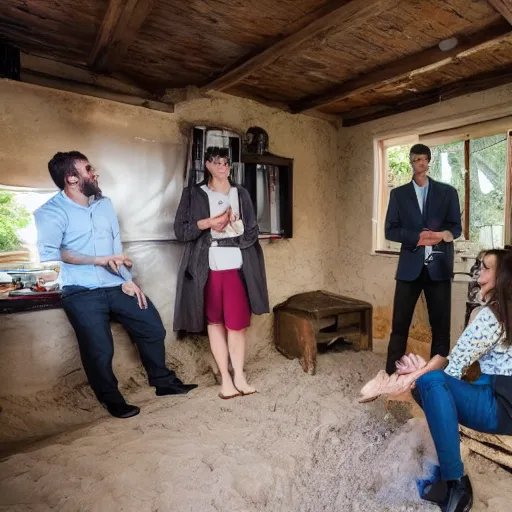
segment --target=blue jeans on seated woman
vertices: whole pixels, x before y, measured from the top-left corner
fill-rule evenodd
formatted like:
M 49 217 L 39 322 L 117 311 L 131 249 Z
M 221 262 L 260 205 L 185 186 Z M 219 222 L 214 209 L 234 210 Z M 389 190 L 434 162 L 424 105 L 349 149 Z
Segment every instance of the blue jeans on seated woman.
M 425 413 L 438 456 L 442 480 L 457 480 L 463 476 L 464 470 L 460 452 L 459 423 L 476 431 L 488 433 L 495 433 L 498 427 L 497 404 L 490 375 L 482 375 L 477 381 L 470 383 L 457 379 L 440 370 L 436 370 L 423 375 L 416 382 L 416 387 L 413 391 L 413 396 Z

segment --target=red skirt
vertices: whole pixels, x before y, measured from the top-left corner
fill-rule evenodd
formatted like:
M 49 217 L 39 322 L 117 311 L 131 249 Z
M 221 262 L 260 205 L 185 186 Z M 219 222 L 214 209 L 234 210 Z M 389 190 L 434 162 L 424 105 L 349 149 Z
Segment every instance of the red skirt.
M 205 289 L 205 304 L 207 323 L 215 325 L 223 325 L 229 330 L 238 331 L 249 327 L 251 313 L 244 285 L 243 284 L 238 269 L 216 271 L 210 270 Z

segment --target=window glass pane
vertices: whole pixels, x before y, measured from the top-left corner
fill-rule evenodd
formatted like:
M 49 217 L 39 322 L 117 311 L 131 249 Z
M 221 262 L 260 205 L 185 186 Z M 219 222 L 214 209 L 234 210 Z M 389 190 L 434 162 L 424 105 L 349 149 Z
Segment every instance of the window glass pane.
M 22 268 L 23 264 L 39 263 L 39 259 L 37 251 L 37 233 L 32 213 L 54 195 L 57 191 L 4 188 L 0 187 L 0 268 L 5 269 L 15 267 Z
M 279 175 L 280 177 L 279 167 L 271 165 L 262 165 L 258 164 L 256 167 L 256 202 L 255 206 L 257 218 L 257 222 L 260 229 L 260 234 L 265 235 L 271 234 L 276 235 L 281 235 L 282 233 L 280 214 L 280 194 L 279 190 L 280 182 Z
M 429 175 L 435 180 L 450 184 L 457 190 L 461 209 L 462 219 L 464 214 L 463 210 L 464 206 L 465 188 L 464 142 L 460 141 L 431 147 L 432 157 L 430 165 L 430 171 Z
M 387 148 L 386 152 L 387 172 L 387 178 L 386 187 L 384 191 L 386 208 L 389 203 L 389 198 L 391 190 L 397 187 L 405 184 L 411 181 L 412 177 L 412 171 L 409 159 L 409 155 L 410 145 L 403 145 L 399 146 L 394 146 Z M 389 250 L 394 250 L 399 251 L 401 244 L 387 240 L 384 240 L 384 246 L 380 249 Z
M 387 172 L 388 179 L 387 184 L 389 190 L 408 183 L 412 178 L 412 172 L 411 165 L 409 161 L 409 155 L 410 145 L 405 145 L 403 146 L 394 146 L 387 149 L 388 174 Z
M 470 240 L 478 244 L 480 248 L 503 247 L 505 242 L 504 237 L 505 211 L 505 197 L 507 150 L 506 134 L 499 134 L 470 141 Z

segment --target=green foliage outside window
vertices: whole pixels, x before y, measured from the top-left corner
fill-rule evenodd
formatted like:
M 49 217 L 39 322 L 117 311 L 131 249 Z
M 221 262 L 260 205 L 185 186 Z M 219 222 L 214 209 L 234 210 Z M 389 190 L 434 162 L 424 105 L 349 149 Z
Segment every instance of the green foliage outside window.
M 0 190 L 0 252 L 20 250 L 22 243 L 18 234 L 18 230 L 27 227 L 30 223 L 31 218 L 30 214 L 26 208 L 16 202 L 15 193 Z
M 388 180 L 388 184 L 391 188 L 395 188 L 411 181 L 412 177 L 412 172 L 411 165 L 409 161 L 409 152 L 410 146 L 396 146 L 388 148 L 388 161 L 389 167 Z

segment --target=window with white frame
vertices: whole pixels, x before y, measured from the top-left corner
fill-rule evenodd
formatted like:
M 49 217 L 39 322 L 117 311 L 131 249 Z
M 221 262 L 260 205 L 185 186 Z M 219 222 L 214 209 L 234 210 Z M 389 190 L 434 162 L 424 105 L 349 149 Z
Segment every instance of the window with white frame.
M 12 267 L 22 268 L 39 264 L 39 258 L 37 250 L 37 233 L 33 215 L 33 212 L 58 192 L 51 189 L 39 189 L 19 187 L 0 186 L 0 269 L 6 269 Z
M 477 251 L 482 248 L 502 247 L 510 242 L 511 190 L 510 182 L 512 153 L 511 148 L 512 131 L 503 128 L 503 122 L 493 130 L 488 128 L 491 134 L 482 136 L 477 131 L 464 133 L 463 129 L 427 136 L 417 135 L 401 138 L 379 139 L 376 146 L 377 154 L 377 224 L 374 239 L 375 252 L 388 252 L 393 253 L 399 250 L 401 244 L 386 240 L 384 230 L 385 218 L 391 190 L 412 181 L 412 170 L 409 161 L 409 149 L 414 144 L 420 142 L 429 146 L 432 152 L 429 174 L 433 179 L 453 185 L 458 192 L 462 216 L 463 233 L 458 243 L 464 241 L 470 250 Z
M 40 263 L 37 247 L 37 232 L 33 212 L 58 192 L 56 190 L 5 186 L 0 185 L 0 314 L 60 307 L 60 284 L 59 280 L 60 266 L 58 262 L 50 262 Z

